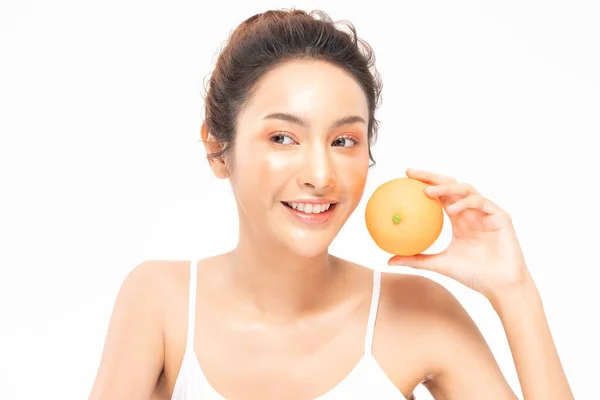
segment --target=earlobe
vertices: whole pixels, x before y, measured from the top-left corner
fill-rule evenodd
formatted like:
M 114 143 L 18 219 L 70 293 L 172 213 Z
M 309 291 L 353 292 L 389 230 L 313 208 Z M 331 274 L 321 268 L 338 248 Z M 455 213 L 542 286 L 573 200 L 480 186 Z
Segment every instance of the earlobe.
M 206 122 L 204 121 L 201 126 L 201 139 L 205 147 L 207 155 L 210 154 L 217 153 L 223 149 L 223 145 L 216 140 L 210 133 L 207 126 Z M 211 169 L 217 178 L 224 179 L 229 177 L 229 173 L 224 157 L 220 156 L 212 157 L 208 159 Z
M 226 163 L 223 159 L 223 158 L 219 156 L 220 157 L 215 157 L 209 160 L 211 167 L 212 170 L 216 177 L 221 179 L 225 179 L 229 178 L 229 171 Z

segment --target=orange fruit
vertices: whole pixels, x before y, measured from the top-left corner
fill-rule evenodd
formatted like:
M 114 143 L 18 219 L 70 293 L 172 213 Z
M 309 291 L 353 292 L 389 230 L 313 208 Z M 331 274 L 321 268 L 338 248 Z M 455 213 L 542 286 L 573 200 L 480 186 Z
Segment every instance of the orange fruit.
M 437 240 L 441 233 L 443 225 L 443 209 L 440 200 L 426 196 L 423 190 L 429 185 L 416 179 L 406 177 L 391 180 L 379 186 L 370 197 L 366 205 L 365 216 L 366 225 L 370 235 L 377 245 L 383 250 L 394 255 L 408 256 L 421 253 L 426 250 Z

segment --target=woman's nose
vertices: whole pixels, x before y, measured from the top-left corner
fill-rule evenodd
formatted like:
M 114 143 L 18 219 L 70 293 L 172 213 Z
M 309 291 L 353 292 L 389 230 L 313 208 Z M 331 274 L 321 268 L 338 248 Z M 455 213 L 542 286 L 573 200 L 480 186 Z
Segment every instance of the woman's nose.
M 312 149 L 305 152 L 305 158 L 302 169 L 298 178 L 301 186 L 310 188 L 317 191 L 323 191 L 335 185 L 336 178 L 335 169 L 330 155 L 327 150 L 319 148 L 320 149 Z

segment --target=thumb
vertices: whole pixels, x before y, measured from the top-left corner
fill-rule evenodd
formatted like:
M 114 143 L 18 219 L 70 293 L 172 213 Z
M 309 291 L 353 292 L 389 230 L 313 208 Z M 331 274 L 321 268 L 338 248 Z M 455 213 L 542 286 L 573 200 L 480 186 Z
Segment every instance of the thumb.
M 411 268 L 436 272 L 445 275 L 444 260 L 441 252 L 437 254 L 418 254 L 410 256 L 404 256 L 396 255 L 388 260 L 388 265 L 391 266 L 395 265 L 411 267 Z

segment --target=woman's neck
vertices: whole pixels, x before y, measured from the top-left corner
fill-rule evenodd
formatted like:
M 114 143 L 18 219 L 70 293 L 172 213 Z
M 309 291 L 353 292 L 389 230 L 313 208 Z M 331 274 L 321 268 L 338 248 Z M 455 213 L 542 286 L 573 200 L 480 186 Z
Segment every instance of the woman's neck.
M 236 248 L 228 253 L 227 270 L 227 279 L 235 295 L 239 298 L 262 318 L 281 322 L 293 320 L 321 309 L 326 306 L 331 297 L 336 279 L 339 263 L 337 258 L 325 252 L 313 257 L 304 257 L 294 253 L 282 246 L 261 244 L 240 240 Z

